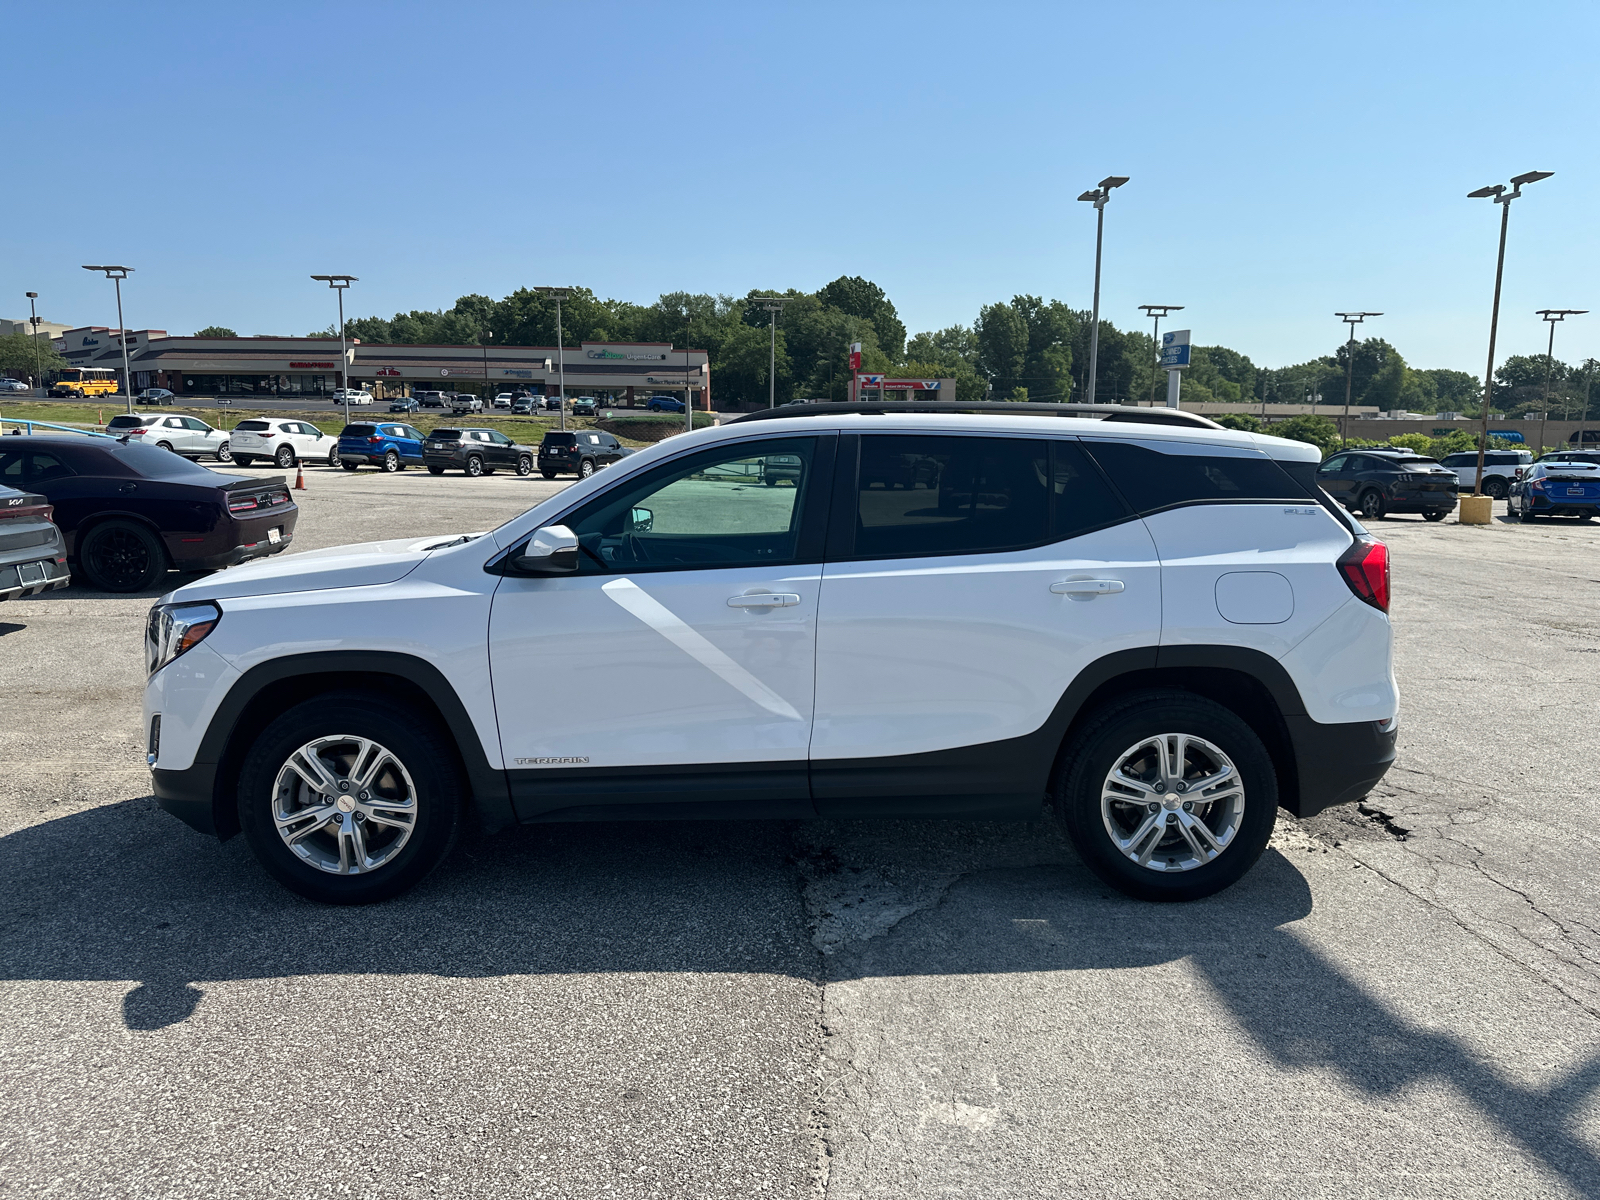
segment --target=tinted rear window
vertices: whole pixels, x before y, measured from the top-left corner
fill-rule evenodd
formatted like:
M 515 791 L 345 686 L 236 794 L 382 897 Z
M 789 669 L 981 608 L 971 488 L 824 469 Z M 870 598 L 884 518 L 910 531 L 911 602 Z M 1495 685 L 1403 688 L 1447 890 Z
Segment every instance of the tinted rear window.
M 376 433 L 376 427 L 369 424 L 352 424 L 344 427 L 339 436 L 344 437 L 370 437 Z
M 265 431 L 271 427 L 268 422 L 263 420 L 245 420 L 240 422 L 235 426 L 236 430 L 254 432 Z
M 148 418 L 134 415 L 124 414 L 113 417 L 107 424 L 107 430 L 141 427 Z
M 575 437 L 574 433 L 553 432 L 545 434 L 543 444 L 549 446 L 569 446 L 575 444 Z
M 429 438 L 433 440 L 450 441 L 460 440 L 462 430 L 439 428 L 434 430 L 429 434 Z
M 1236 457 L 1207 452 L 1201 447 L 1173 445 L 1174 453 L 1165 453 L 1137 444 L 1085 439 L 1084 446 L 1106 472 L 1128 503 L 1141 514 L 1185 504 L 1278 500 L 1305 501 L 1311 495 L 1273 460 L 1257 453 Z

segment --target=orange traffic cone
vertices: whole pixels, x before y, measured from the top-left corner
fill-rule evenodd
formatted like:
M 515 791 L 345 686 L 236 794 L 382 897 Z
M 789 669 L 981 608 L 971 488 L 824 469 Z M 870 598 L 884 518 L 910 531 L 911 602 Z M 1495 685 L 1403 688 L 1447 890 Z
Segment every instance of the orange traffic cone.
M 306 486 L 304 478 L 303 465 L 297 465 L 297 477 L 294 486 L 295 490 L 306 490 Z

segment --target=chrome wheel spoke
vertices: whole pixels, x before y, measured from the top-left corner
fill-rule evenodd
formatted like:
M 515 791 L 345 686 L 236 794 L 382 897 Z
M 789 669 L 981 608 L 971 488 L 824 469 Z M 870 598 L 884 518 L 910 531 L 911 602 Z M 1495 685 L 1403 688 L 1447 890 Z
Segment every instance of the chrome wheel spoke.
M 1223 847 L 1204 823 L 1188 812 L 1179 813 L 1178 829 L 1185 840 L 1198 857 L 1203 861 L 1208 861 L 1222 851 Z
M 272 820 L 283 843 L 300 861 L 329 874 L 354 875 L 378 870 L 395 859 L 416 829 L 418 797 L 416 787 L 399 756 L 371 739 L 350 735 L 333 735 L 313 740 L 288 755 L 278 773 L 274 789 Z M 370 789 L 381 778 L 385 794 L 375 796 Z
M 1235 764 L 1218 746 L 1194 734 L 1174 732 L 1147 738 L 1126 749 L 1112 764 L 1100 789 L 1103 826 L 1120 854 L 1143 868 L 1160 872 L 1189 871 L 1214 861 L 1229 848 L 1242 822 L 1246 800 L 1244 783 Z M 1139 777 L 1149 775 L 1153 765 L 1158 776 L 1153 782 Z
M 338 810 L 330 804 L 324 806 L 300 808 L 288 814 L 274 813 L 274 821 L 281 836 L 291 845 L 310 834 L 324 828 L 330 820 L 338 818 Z
M 304 747 L 292 756 L 286 764 L 287 769 L 293 771 L 313 791 L 331 797 L 338 795 L 337 782 L 333 775 L 311 747 Z

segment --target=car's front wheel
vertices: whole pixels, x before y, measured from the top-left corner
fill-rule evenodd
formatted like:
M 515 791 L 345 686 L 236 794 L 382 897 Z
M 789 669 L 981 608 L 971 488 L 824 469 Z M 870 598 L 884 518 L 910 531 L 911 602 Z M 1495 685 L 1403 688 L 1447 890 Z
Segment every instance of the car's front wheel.
M 341 457 L 337 445 L 329 450 L 327 462 L 330 468 L 336 468 L 341 466 Z
M 297 704 L 268 725 L 251 746 L 241 770 L 237 795 L 241 827 L 258 861 L 283 885 L 308 899 L 337 904 L 369 903 L 400 895 L 425 877 L 448 853 L 460 822 L 463 792 L 451 746 L 436 725 L 403 705 L 361 692 L 326 694 Z
M 1130 695 L 1113 704 L 1075 736 L 1061 767 L 1054 792 L 1056 811 L 1084 862 L 1104 881 L 1133 897 L 1150 900 L 1192 900 L 1214 893 L 1236 882 L 1258 860 L 1274 828 L 1278 798 L 1276 774 L 1264 745 L 1245 721 L 1218 703 L 1183 691 L 1149 691 Z
M 127 520 L 113 520 L 94 526 L 81 541 L 78 552 L 79 566 L 87 581 L 101 590 L 122 593 L 142 591 L 152 587 L 167 572 L 168 564 L 165 548 L 155 534 L 143 526 Z
M 533 462 L 530 456 L 519 456 L 517 463 L 516 472 L 519 477 L 525 477 L 531 475 L 533 468 Z

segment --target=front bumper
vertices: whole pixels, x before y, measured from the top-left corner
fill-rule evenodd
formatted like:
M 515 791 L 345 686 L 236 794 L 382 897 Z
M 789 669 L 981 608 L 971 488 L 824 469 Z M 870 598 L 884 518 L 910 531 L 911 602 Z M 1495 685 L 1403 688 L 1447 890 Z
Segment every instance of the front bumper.
M 216 764 L 197 764 L 182 770 L 167 770 L 152 767 L 152 790 L 160 807 L 201 833 L 216 836 L 217 830 L 214 815 L 214 797 Z
M 1395 759 L 1398 724 L 1391 722 L 1386 732 L 1377 722 L 1320 723 L 1305 715 L 1286 715 L 1299 784 L 1298 795 L 1281 797 L 1282 806 L 1298 817 L 1309 817 L 1335 805 L 1354 802 L 1366 796 L 1391 767 Z

